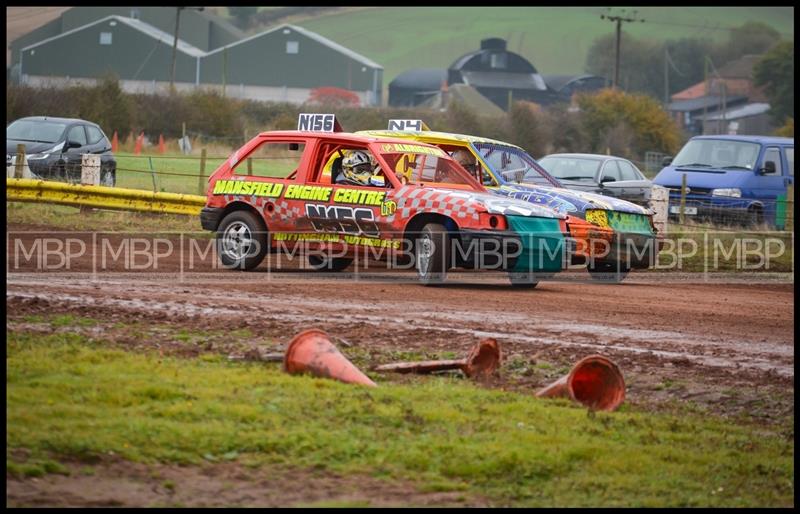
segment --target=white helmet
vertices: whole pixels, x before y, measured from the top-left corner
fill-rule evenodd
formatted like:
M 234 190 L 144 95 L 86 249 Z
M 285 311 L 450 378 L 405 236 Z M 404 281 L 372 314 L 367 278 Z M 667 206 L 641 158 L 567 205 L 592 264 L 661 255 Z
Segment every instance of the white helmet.
M 342 174 L 348 181 L 355 184 L 368 185 L 371 174 L 372 176 L 373 165 L 369 156 L 364 151 L 354 151 L 345 157 L 342 162 Z

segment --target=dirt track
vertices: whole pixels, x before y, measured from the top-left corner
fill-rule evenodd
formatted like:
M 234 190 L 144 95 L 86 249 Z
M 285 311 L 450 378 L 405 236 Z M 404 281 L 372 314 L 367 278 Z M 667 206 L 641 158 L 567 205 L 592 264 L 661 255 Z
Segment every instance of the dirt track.
M 185 254 L 170 255 L 158 262 L 158 269 L 125 274 L 123 259 L 97 266 L 98 241 L 84 238 L 91 251 L 71 262 L 69 272 L 37 272 L 36 258 L 11 260 L 14 235 L 7 246 L 11 264 L 7 270 L 7 330 L 76 331 L 134 351 L 157 351 L 188 357 L 208 351 L 241 354 L 252 348 L 281 351 L 295 333 L 312 326 L 326 330 L 359 367 L 367 368 L 396 360 L 398 352 L 410 351 L 434 359 L 449 351 L 462 356 L 479 338 L 494 337 L 502 344 L 504 360 L 500 375 L 485 386 L 530 393 L 562 375 L 577 359 L 596 352 L 616 360 L 626 377 L 628 403 L 642 409 L 661 410 L 689 402 L 698 408 L 767 425 L 794 414 L 794 285 L 762 274 L 706 283 L 696 276 L 633 273 L 622 285 L 589 284 L 581 272 L 567 273 L 562 280 L 543 282 L 533 290 L 512 290 L 505 277 L 484 273 L 453 273 L 445 286 L 426 288 L 414 283 L 411 272 L 380 272 L 319 275 L 295 263 L 266 263 L 253 272 L 215 271 L 210 257 L 187 263 Z M 75 473 L 70 477 L 7 481 L 7 499 L 20 504 L 78 505 L 127 504 L 126 493 L 136 490 L 134 505 L 178 501 L 210 506 L 214 501 L 173 498 L 139 483 L 131 470 L 117 470 L 113 462 L 99 474 L 122 492 L 100 499 L 94 486 Z M 48 323 L 31 322 L 30 314 L 53 316 L 65 312 L 98 320 L 93 328 L 65 326 L 56 329 Z M 203 340 L 191 345 L 173 338 L 183 328 L 202 334 Z M 458 504 L 453 498 L 419 496 L 417 503 Z M 188 470 L 174 473 L 181 489 L 194 482 Z M 405 375 L 372 375 L 379 382 L 405 381 Z M 245 505 L 269 505 L 271 489 Z M 233 479 L 238 487 L 250 487 L 254 478 Z M 67 501 L 55 494 L 59 487 L 72 491 Z M 252 336 L 227 335 L 245 327 Z M 325 493 L 319 499 L 340 497 Z M 109 238 L 119 243 L 119 234 Z
M 11 321 L 16 313 L 73 311 L 96 319 L 145 320 L 221 330 L 246 327 L 277 343 L 287 343 L 293 334 L 307 327 L 320 327 L 349 342 L 370 356 L 369 366 L 387 361 L 390 352 L 413 350 L 421 352 L 464 352 L 478 339 L 491 336 L 501 341 L 506 357 L 551 363 L 562 368 L 593 352 L 614 358 L 625 372 L 631 402 L 689 398 L 718 412 L 751 412 L 750 403 L 763 405 L 765 389 L 775 388 L 776 395 L 766 395 L 766 402 L 778 404 L 755 415 L 768 418 L 785 413 L 793 399 L 794 353 L 793 283 L 767 280 L 768 275 L 743 276 L 738 282 L 705 282 L 697 276 L 634 273 L 621 286 L 585 282 L 585 270 L 566 273 L 561 280 L 541 282 L 535 290 L 512 290 L 504 276 L 487 273 L 453 272 L 446 285 L 427 289 L 413 282 L 413 272 L 381 271 L 324 275 L 305 270 L 301 260 L 276 262 L 273 256 L 252 273 L 215 269 L 212 255 L 188 254 L 189 240 L 170 238 L 172 250 L 143 272 L 131 273 L 122 257 L 101 259 L 105 239 L 115 245 L 124 240 L 121 235 L 57 234 L 85 241 L 88 250 L 70 261 L 69 272 L 44 273 L 32 253 L 23 259 L 15 249 L 17 237 L 26 245 L 33 241 L 32 227 L 10 227 L 7 302 Z M 553 377 L 538 372 L 525 378 L 504 374 L 497 386 L 530 389 Z M 210 240 L 197 240 L 201 247 Z

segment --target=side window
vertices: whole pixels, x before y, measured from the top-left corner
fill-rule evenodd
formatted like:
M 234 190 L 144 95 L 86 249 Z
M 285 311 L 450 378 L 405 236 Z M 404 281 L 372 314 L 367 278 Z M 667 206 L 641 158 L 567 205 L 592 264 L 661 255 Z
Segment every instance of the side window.
M 629 181 L 642 180 L 639 174 L 632 164 L 627 161 L 619 160 L 617 163 L 620 169 L 621 180 L 625 181 Z
M 768 161 L 771 161 L 775 163 L 775 169 L 774 173 L 765 173 L 765 175 L 782 175 L 782 166 L 779 148 L 771 147 L 766 150 L 763 161 L 765 166 Z
M 604 166 L 601 176 L 601 182 L 609 178 L 613 178 L 615 182 L 616 181 L 620 181 L 622 180 L 619 168 L 616 161 L 610 159 Z
M 305 142 L 284 142 L 268 141 L 263 143 L 258 147 L 246 158 L 237 163 L 233 169 L 233 173 L 240 176 L 252 176 L 287 179 L 294 178 L 305 149 Z
M 784 149 L 787 163 L 787 170 L 789 176 L 793 176 L 794 163 L 793 154 L 793 147 L 787 147 Z
M 105 137 L 101 130 L 96 127 L 87 124 L 86 128 L 88 135 L 88 144 L 96 144 L 101 142 Z
M 78 125 L 71 128 L 68 133 L 68 140 L 78 142 L 83 146 L 87 144 L 87 140 L 85 131 L 83 126 Z

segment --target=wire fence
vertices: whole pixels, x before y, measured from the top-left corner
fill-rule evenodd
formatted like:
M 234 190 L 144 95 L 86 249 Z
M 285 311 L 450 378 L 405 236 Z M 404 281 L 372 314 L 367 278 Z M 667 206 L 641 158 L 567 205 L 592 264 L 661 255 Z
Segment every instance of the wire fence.
M 754 201 L 749 199 L 713 196 L 710 191 L 700 191 L 695 188 L 682 196 L 680 189 L 671 188 L 669 192 L 668 217 L 669 226 L 683 229 L 737 233 L 753 233 L 780 230 L 793 231 L 794 221 L 793 189 L 791 185 L 786 193 L 773 199 Z M 114 156 L 101 156 L 100 184 L 131 189 L 144 189 L 153 191 L 205 195 L 208 183 L 208 178 L 230 155 L 207 155 L 204 148 L 199 156 L 185 155 L 139 155 L 118 153 Z M 34 178 L 72 183 L 81 183 L 82 162 L 78 159 L 54 163 L 43 160 L 28 160 L 27 164 Z M 252 156 L 242 162 L 241 174 L 263 176 L 285 176 L 285 170 L 293 165 L 283 156 Z M 264 174 L 261 162 L 280 162 L 277 175 Z M 13 163 L 7 159 L 9 170 Z

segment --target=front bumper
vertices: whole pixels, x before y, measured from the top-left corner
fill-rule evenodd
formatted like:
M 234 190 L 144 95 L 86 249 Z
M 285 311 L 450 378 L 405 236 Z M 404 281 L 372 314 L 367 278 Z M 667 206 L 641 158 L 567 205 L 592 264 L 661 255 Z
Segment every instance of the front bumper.
M 574 249 L 574 242 L 566 238 L 557 219 L 516 216 L 506 216 L 510 229 L 502 231 L 492 231 L 460 230 L 459 245 L 453 247 L 456 265 L 463 267 L 521 272 L 538 272 L 553 273 L 562 270 Z

